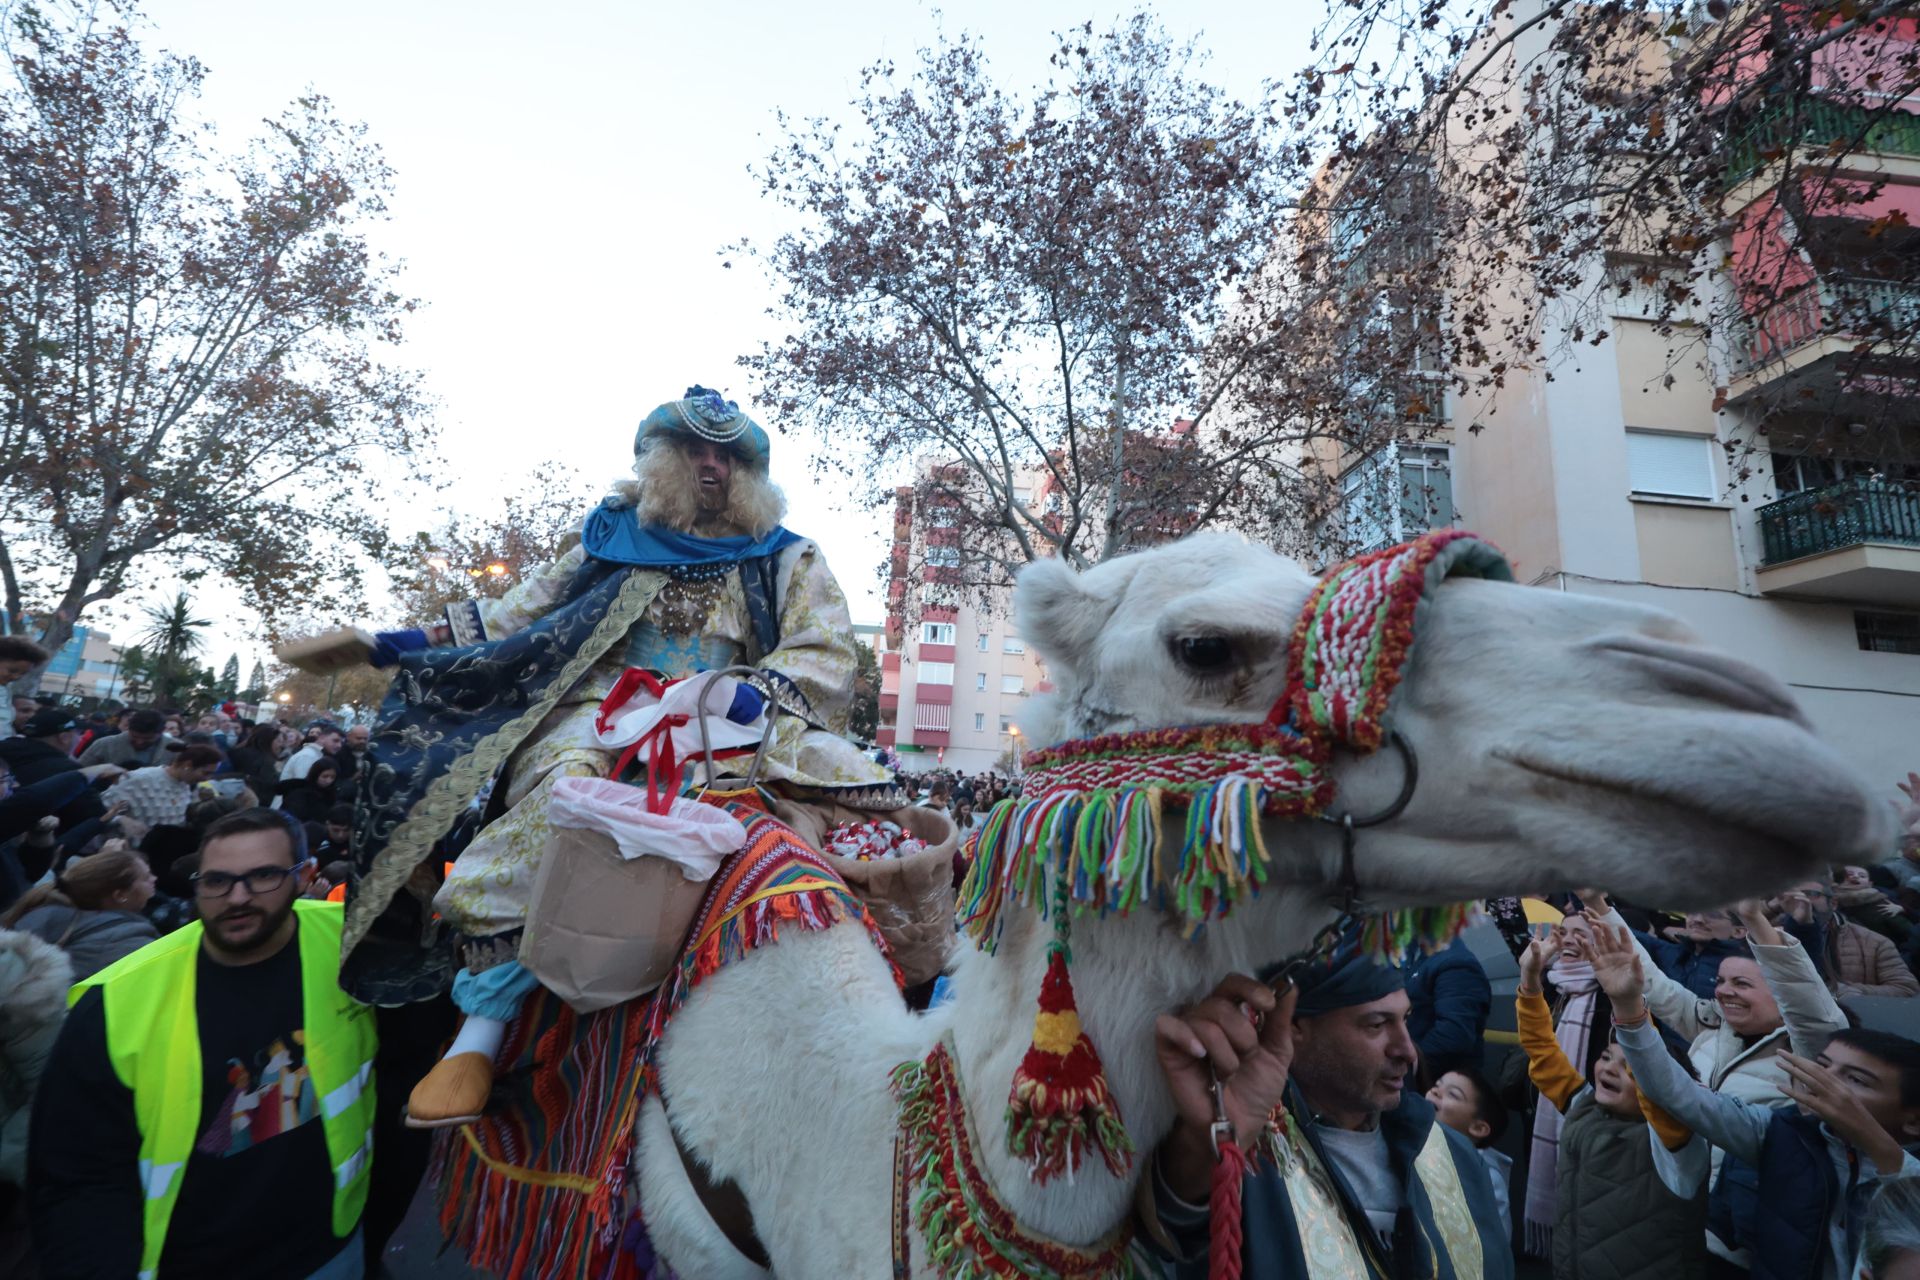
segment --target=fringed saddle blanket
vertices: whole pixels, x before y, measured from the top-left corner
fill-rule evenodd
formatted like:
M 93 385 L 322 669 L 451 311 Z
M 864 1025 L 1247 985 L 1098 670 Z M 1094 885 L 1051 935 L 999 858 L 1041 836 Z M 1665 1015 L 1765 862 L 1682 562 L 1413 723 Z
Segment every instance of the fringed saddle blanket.
M 652 996 L 582 1016 L 544 990 L 535 990 L 506 1034 L 494 1104 L 482 1119 L 444 1138 L 437 1169 L 442 1233 L 467 1253 L 470 1264 L 511 1280 L 621 1280 L 655 1274 L 651 1251 L 639 1226 L 629 1169 L 639 1104 L 656 1083 L 654 1053 L 672 1015 L 700 982 L 754 949 L 777 942 L 782 929 L 816 930 L 859 919 L 885 955 L 883 935 L 846 884 L 786 826 L 750 802 L 719 800 L 749 830 L 745 847 L 722 864 L 702 901 L 678 967 Z

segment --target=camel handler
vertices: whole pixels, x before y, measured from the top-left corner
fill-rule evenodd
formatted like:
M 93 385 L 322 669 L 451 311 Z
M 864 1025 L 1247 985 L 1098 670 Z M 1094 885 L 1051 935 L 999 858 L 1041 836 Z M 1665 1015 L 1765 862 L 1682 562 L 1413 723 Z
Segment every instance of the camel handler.
M 429 999 L 450 982 L 454 1003 L 468 1016 L 449 1051 L 411 1093 L 407 1122 L 425 1128 L 471 1120 L 485 1107 L 505 1024 L 538 982 L 517 958 L 534 879 L 549 843 L 549 793 L 561 777 L 607 778 L 618 757 L 594 738 L 595 711 L 630 667 L 674 678 L 739 664 L 759 669 L 739 697 L 777 701 L 761 778 L 775 793 L 810 797 L 853 809 L 893 809 L 906 803 L 887 774 L 845 739 L 857 658 L 847 603 L 816 545 L 781 526 L 785 498 L 768 479 L 769 441 L 766 431 L 719 394 L 697 386 L 646 416 L 636 435 L 634 476 L 585 518 L 577 545 L 496 600 L 459 602 L 430 630 L 381 633 L 367 660 L 399 668 L 372 741 L 357 812 L 341 982 L 362 999 L 385 1004 Z M 434 889 L 434 869 L 457 851 L 444 883 Z
M 1415 1276 L 1443 1280 L 1510 1280 L 1515 1266 L 1481 1157 L 1468 1138 L 1437 1121 L 1434 1106 L 1408 1087 L 1418 1054 L 1407 1029 L 1409 1005 L 1401 972 L 1343 944 L 1332 959 L 1302 971 L 1284 997 L 1246 975 L 1231 975 L 1199 1005 L 1157 1019 L 1155 1044 L 1178 1111 L 1174 1130 L 1156 1152 L 1138 1198 L 1142 1233 L 1173 1265 L 1171 1275 L 1199 1280 L 1209 1275 L 1210 1201 L 1214 1171 L 1215 1078 L 1228 1124 L 1251 1164 L 1239 1183 L 1242 1276 L 1297 1276 L 1309 1280 L 1385 1280 Z

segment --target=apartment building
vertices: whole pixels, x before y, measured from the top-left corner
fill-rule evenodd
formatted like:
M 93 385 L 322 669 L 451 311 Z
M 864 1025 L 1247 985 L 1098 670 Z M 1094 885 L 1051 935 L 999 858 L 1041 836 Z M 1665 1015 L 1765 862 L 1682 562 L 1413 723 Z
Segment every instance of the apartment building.
M 76 627 L 67 642 L 53 657 L 40 675 L 37 697 L 65 702 L 96 699 L 101 700 L 126 699 L 127 695 L 120 669 L 122 647 L 114 644 L 106 633 L 85 627 Z
M 1457 525 L 1478 531 L 1509 554 L 1520 580 L 1544 588 L 1637 601 L 1678 615 L 1707 641 L 1782 678 L 1826 740 L 1889 793 L 1920 756 L 1920 386 L 1920 290 L 1911 267 L 1920 223 L 1920 100 L 1884 101 L 1867 116 L 1854 107 L 1797 112 L 1791 128 L 1771 133 L 1764 115 L 1729 125 L 1727 242 L 1707 249 L 1728 266 L 1704 307 L 1720 318 L 1711 328 L 1661 311 L 1644 261 L 1593 262 L 1594 295 L 1608 298 L 1604 343 L 1555 341 L 1564 312 L 1543 312 L 1552 364 L 1515 370 L 1503 389 L 1441 408 L 1443 423 L 1487 422 L 1475 435 L 1426 423 L 1364 456 L 1326 458 L 1341 495 L 1318 532 L 1323 544 L 1340 534 L 1352 549 L 1392 543 L 1434 526 Z M 1784 177 L 1783 165 L 1817 159 L 1830 142 L 1864 139 L 1818 186 Z M 1837 60 L 1812 68 L 1813 94 Z M 1910 22 L 1896 36 L 1915 40 Z
M 880 653 L 881 677 L 877 744 L 895 751 L 903 768 L 916 772 L 940 768 L 967 773 L 993 770 L 1017 773 L 1019 756 L 1028 747 L 1020 721 L 1032 695 L 1050 690 L 1043 665 L 1014 629 L 1004 592 L 982 599 L 955 599 L 941 589 L 959 569 L 958 530 L 938 501 L 908 486 L 897 489 L 885 649 Z

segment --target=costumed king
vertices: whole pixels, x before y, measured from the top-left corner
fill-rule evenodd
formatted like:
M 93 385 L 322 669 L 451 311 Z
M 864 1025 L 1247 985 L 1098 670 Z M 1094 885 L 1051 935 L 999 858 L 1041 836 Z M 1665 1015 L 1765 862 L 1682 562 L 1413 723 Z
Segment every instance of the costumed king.
M 1284 997 L 1246 975 L 1232 975 L 1198 1006 L 1157 1020 L 1156 1047 L 1178 1111 L 1174 1130 L 1158 1149 L 1139 1193 L 1142 1232 L 1181 1278 L 1209 1276 L 1210 1247 L 1223 1247 L 1214 1151 L 1215 1077 L 1225 1125 L 1251 1165 L 1223 1164 L 1242 1173 L 1234 1190 L 1242 1276 L 1296 1276 L 1319 1280 L 1504 1280 L 1515 1273 L 1511 1252 L 1480 1155 L 1463 1135 L 1438 1122 L 1433 1106 L 1406 1086 L 1418 1057 L 1405 1023 L 1410 1007 L 1401 970 L 1374 962 L 1351 934 L 1329 959 L 1301 971 Z
M 671 679 L 743 664 L 758 670 L 740 689 L 729 719 L 754 719 L 763 697 L 773 700 L 761 781 L 774 791 L 863 810 L 891 810 L 906 803 L 888 776 L 845 738 L 857 657 L 845 598 L 816 545 L 781 526 L 785 499 L 768 478 L 769 438 L 761 427 L 720 394 L 697 386 L 646 416 L 635 437 L 635 477 L 586 517 L 576 546 L 496 600 L 458 602 L 432 629 L 381 633 L 368 660 L 397 666 L 361 788 L 343 949 L 342 984 L 362 1000 L 390 1004 L 430 998 L 448 985 L 466 1018 L 452 1046 L 409 1097 L 408 1123 L 426 1127 L 469 1122 L 485 1107 L 505 1026 L 539 982 L 517 958 L 535 877 L 549 844 L 549 796 L 562 777 L 608 778 L 620 754 L 595 737 L 595 714 L 627 670 L 637 668 Z M 458 847 L 478 807 L 478 827 L 435 892 L 432 869 Z

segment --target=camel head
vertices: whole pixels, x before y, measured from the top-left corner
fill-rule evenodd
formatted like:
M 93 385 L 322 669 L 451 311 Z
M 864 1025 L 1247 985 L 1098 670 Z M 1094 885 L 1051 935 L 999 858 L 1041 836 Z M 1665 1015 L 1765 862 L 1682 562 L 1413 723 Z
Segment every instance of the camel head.
M 1355 871 L 1367 899 L 1391 907 L 1596 884 L 1637 902 L 1678 908 L 1719 905 L 1815 875 L 1825 863 L 1878 860 L 1892 849 L 1890 808 L 1812 731 L 1782 684 L 1762 671 L 1704 646 L 1674 617 L 1642 605 L 1457 576 L 1428 590 L 1415 618 L 1412 649 L 1385 717 L 1418 759 L 1418 783 L 1403 813 L 1357 837 Z M 1289 643 L 1315 580 L 1301 565 L 1227 534 L 1202 534 L 1076 573 L 1054 560 L 1024 569 L 1015 596 L 1020 630 L 1045 658 L 1059 691 L 1028 727 L 1035 744 L 1169 726 L 1260 721 L 1286 687 Z M 1334 755 L 1335 813 L 1373 814 L 1389 806 L 1403 787 L 1405 764 L 1396 750 Z M 1268 836 L 1281 886 L 1325 889 L 1338 871 L 1341 843 L 1332 824 L 1303 821 L 1295 838 Z

